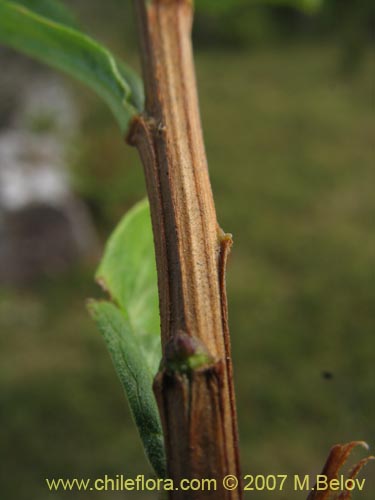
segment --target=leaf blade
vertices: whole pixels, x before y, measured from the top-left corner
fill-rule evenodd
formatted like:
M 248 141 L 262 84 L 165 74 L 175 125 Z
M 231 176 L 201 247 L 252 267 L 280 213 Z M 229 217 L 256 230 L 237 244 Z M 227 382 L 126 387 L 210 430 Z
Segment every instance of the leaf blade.
M 160 321 L 158 305 L 157 277 L 149 206 L 147 200 L 143 200 L 132 208 L 117 226 L 107 243 L 103 257 L 96 274 L 96 279 L 109 293 L 112 298 L 129 316 L 129 320 L 141 343 L 141 347 L 153 373 L 157 371 L 161 356 L 160 337 Z
M 105 340 L 118 376 L 126 393 L 128 401 L 148 458 L 155 471 L 159 477 L 166 477 L 166 464 L 162 429 L 156 403 L 152 390 L 152 374 L 144 362 L 143 355 L 132 332 L 130 323 L 121 311 L 113 304 L 109 302 L 90 301 L 88 306 L 91 314 Z

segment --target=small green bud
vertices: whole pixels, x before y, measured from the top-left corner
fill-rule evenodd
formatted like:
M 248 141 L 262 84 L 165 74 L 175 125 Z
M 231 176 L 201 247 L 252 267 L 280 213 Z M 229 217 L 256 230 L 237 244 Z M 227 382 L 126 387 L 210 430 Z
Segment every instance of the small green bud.
M 208 352 L 205 346 L 197 339 L 180 330 L 169 340 L 166 346 L 165 351 L 164 367 L 169 371 L 185 373 L 192 371 L 213 362 L 213 358 Z

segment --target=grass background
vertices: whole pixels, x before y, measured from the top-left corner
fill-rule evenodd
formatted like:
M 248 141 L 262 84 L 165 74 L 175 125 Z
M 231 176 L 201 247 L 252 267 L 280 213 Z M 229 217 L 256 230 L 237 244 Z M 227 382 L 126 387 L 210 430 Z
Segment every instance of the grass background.
M 317 40 L 311 42 L 272 44 L 251 49 L 203 49 L 197 52 L 197 72 L 206 144 L 219 221 L 225 231 L 233 233 L 235 242 L 228 270 L 228 294 L 238 406 L 243 472 L 251 474 L 318 474 L 332 444 L 362 438 L 374 446 L 375 342 L 375 270 L 374 131 L 373 87 L 375 72 L 371 50 L 351 77 L 340 74 L 339 51 L 334 44 Z M 0 404 L 1 496 L 9 500 L 83 498 L 156 498 L 153 493 L 49 493 L 43 481 L 47 477 L 99 477 L 105 474 L 133 476 L 150 473 L 131 417 L 102 339 L 85 310 L 85 298 L 101 294 L 92 282 L 96 262 L 76 267 L 64 275 L 42 279 L 27 289 L 2 289 L 0 293 Z M 74 87 L 82 114 L 82 132 L 70 154 L 74 186 L 91 207 L 104 240 L 127 207 L 144 195 L 143 173 L 136 155 L 130 148 L 125 149 L 107 111 L 80 88 Z M 245 497 L 272 500 L 305 498 L 307 494 L 292 491 L 290 482 L 284 492 L 259 492 Z M 371 500 L 375 493 L 373 465 L 367 466 L 365 491 L 353 499 Z M 107 34 L 108 43 L 118 48 L 122 41 Z M 132 50 L 127 59 L 136 57 Z

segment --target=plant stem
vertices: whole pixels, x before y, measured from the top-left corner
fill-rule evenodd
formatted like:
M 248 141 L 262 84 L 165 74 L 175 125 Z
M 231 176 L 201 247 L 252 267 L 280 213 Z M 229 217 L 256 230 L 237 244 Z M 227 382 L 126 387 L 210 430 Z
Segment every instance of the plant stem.
M 225 289 L 225 263 L 232 239 L 218 227 L 209 178 L 200 120 L 191 42 L 192 4 L 191 0 L 135 0 L 139 24 L 143 69 L 146 92 L 146 112 L 134 120 L 128 141 L 138 148 L 144 166 L 151 211 L 156 252 L 162 336 L 163 367 L 155 379 L 154 389 L 162 419 L 166 446 L 169 476 L 177 481 L 183 478 L 217 478 L 218 488 L 215 492 L 191 492 L 176 491 L 171 494 L 170 499 L 241 499 L 241 490 L 227 491 L 221 488 L 222 480 L 228 473 L 240 477 L 238 453 L 237 424 L 233 384 Z M 192 359 L 200 361 L 193 366 Z

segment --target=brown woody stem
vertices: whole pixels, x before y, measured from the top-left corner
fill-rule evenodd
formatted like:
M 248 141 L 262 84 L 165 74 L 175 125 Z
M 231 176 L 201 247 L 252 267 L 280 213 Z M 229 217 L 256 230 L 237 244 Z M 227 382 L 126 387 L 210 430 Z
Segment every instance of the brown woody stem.
M 218 228 L 208 171 L 201 128 L 191 43 L 192 2 L 188 0 L 135 0 L 140 29 L 141 48 L 146 95 L 146 112 L 134 120 L 128 141 L 138 148 L 144 167 L 151 210 L 157 262 L 164 367 L 156 377 L 154 388 L 162 419 L 166 445 L 169 476 L 176 480 L 183 478 L 217 478 L 218 490 L 214 492 L 191 492 L 176 491 L 171 494 L 171 499 L 241 499 L 240 488 L 232 492 L 221 488 L 222 480 L 228 473 L 240 477 L 238 453 L 237 427 L 233 385 L 225 290 L 225 263 L 232 240 Z M 196 366 L 192 366 L 192 359 L 201 360 Z

